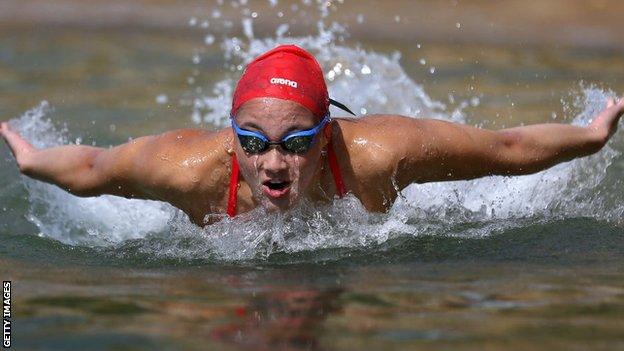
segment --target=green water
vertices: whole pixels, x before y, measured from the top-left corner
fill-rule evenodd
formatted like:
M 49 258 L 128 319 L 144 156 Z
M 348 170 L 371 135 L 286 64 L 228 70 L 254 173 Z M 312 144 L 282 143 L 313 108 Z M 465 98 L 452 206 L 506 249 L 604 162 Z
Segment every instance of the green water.
M 112 350 L 297 349 L 347 350 L 357 349 L 522 350 L 614 350 L 624 348 L 624 228 L 590 218 L 561 218 L 533 221 L 480 238 L 468 238 L 446 235 L 403 237 L 364 247 L 271 254 L 269 258 L 227 264 L 206 258 L 159 258 L 141 250 L 140 240 L 103 248 L 71 246 L 38 235 L 38 230 L 28 219 L 28 198 L 5 146 L 0 149 L 0 276 L 13 282 L 13 348 L 20 350 Z M 65 29 L 29 31 L 15 29 L 0 31 L 0 116 L 16 117 L 45 98 L 55 109 L 53 119 L 66 123 L 71 137 L 81 136 L 84 144 L 112 145 L 133 136 L 155 133 L 172 128 L 195 126 L 189 121 L 191 107 L 178 102 L 194 96 L 194 86 L 207 87 L 223 78 L 221 53 L 207 51 L 193 87 L 186 82 L 195 68 L 189 57 L 202 38 L 192 33 Z M 542 121 L 562 119 L 561 102 L 582 78 L 624 92 L 624 56 L 621 52 L 542 48 L 527 49 L 424 43 L 421 50 L 405 43 L 362 42 L 365 47 L 383 52 L 399 49 L 403 53 L 402 66 L 436 100 L 447 102 L 449 91 L 460 97 L 482 96 L 480 105 L 466 109 L 470 121 L 495 127 Z M 436 65 L 433 76 L 418 62 L 422 56 Z M 156 104 L 155 96 L 165 93 L 171 103 Z M 621 168 L 621 158 L 612 167 Z

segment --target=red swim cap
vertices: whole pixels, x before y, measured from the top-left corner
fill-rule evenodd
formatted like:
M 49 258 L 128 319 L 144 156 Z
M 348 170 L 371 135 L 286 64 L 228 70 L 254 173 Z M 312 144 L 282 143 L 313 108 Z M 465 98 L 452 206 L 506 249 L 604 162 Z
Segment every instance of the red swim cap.
M 235 89 L 232 103 L 231 116 L 235 115 L 240 106 L 249 100 L 260 97 L 270 97 L 293 101 L 302 105 L 312 112 L 320 120 L 329 110 L 329 99 L 327 89 L 319 63 L 310 53 L 294 45 L 281 45 L 261 55 L 252 61 L 246 68 Z

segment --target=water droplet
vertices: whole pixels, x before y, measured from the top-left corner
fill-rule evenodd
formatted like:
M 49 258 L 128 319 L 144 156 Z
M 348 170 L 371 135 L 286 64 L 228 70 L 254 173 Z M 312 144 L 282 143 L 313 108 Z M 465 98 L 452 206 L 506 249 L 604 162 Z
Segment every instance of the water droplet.
M 436 68 L 432 66 L 432 67 L 429 68 L 429 70 L 430 74 L 434 74 L 436 70 Z
M 257 179 L 259 175 L 258 161 L 259 155 L 253 155 L 252 158 L 254 168 L 254 172 Z
M 243 29 L 244 33 L 247 38 L 252 39 L 254 36 L 253 31 L 252 20 L 248 18 L 244 18 L 242 21 Z
M 371 74 L 371 70 L 369 66 L 365 65 L 363 65 L 361 69 L 361 73 L 364 75 L 366 75 Z
M 456 28 L 459 29 L 461 28 L 461 23 L 457 22 L 455 25 Z
M 197 25 L 197 21 L 198 21 L 196 17 L 191 17 L 189 20 L 188 25 L 191 26 L 195 26 Z
M 196 124 L 202 123 L 201 122 L 201 113 L 200 115 L 199 111 L 196 110 L 192 112 L 191 116 L 191 120 Z
M 365 115 L 367 113 L 367 109 L 363 107 L 360 109 L 360 113 L 363 115 Z
M 340 75 L 342 71 L 342 65 L 341 63 L 337 63 L 334 67 L 333 70 L 336 74 Z
M 168 102 L 168 98 L 167 95 L 164 94 L 160 94 L 156 96 L 156 103 L 159 104 L 166 104 Z
M 421 65 L 425 65 L 426 64 L 426 60 L 424 59 L 420 59 L 419 62 Z
M 215 41 L 215 37 L 212 35 L 207 35 L 204 39 L 204 43 L 207 45 L 212 45 Z
M 276 31 L 276 36 L 281 37 L 288 32 L 289 28 L 289 25 L 287 24 L 282 24 L 280 25 L 279 25 Z

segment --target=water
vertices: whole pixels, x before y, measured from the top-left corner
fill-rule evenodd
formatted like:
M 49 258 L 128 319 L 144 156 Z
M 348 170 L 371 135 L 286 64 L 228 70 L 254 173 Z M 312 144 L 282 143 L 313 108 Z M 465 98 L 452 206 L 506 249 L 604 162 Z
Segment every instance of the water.
M 304 203 L 286 215 L 268 215 L 257 209 L 247 218 L 228 219 L 200 230 L 178 211 L 162 203 L 106 197 L 79 199 L 51 186 L 18 176 L 7 148 L 2 148 L 0 176 L 0 273 L 14 282 L 14 346 L 26 349 L 155 349 L 253 348 L 390 349 L 436 348 L 443 349 L 616 349 L 623 346 L 624 278 L 624 232 L 621 227 L 623 193 L 620 180 L 623 137 L 619 133 L 599 155 L 563 164 L 535 175 L 511 178 L 493 177 L 471 181 L 414 185 L 405 190 L 388 214 L 367 213 L 355 199 L 348 197 L 321 208 Z M 254 12 L 239 4 L 242 20 L 220 15 L 231 5 L 216 6 L 210 18 L 191 20 L 191 34 L 71 30 L 2 34 L 1 69 L 11 72 L 7 85 L 12 92 L 2 113 L 16 116 L 11 123 L 40 147 L 76 142 L 108 146 L 132 137 L 180 127 L 217 127 L 225 124 L 233 85 L 246 61 L 280 41 L 294 42 L 311 50 L 321 60 L 332 96 L 363 114 L 390 112 L 494 127 L 555 120 L 584 125 L 615 91 L 622 92 L 623 73 L 600 66 L 606 61 L 623 64 L 621 57 L 607 51 L 585 55 L 571 49 L 513 48 L 425 43 L 419 46 L 350 39 L 342 24 L 332 24 L 332 12 L 304 0 L 293 13 L 315 13 L 317 31 L 308 37 L 291 37 L 288 30 L 298 25 L 285 20 L 267 37 L 254 36 Z M 507 57 L 519 57 L 519 64 L 508 64 Z M 213 31 L 213 27 L 232 28 L 224 33 Z

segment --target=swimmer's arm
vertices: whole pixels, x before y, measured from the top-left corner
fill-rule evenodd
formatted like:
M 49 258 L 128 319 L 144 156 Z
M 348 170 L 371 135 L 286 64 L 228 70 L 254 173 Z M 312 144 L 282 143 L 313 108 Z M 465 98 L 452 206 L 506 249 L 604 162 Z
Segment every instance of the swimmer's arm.
M 95 196 L 105 194 L 145 197 L 139 191 L 135 191 L 126 185 L 126 194 L 122 193 L 119 188 L 120 184 L 116 184 L 112 170 L 118 167 L 119 161 L 123 162 L 123 154 L 128 154 L 132 148 L 124 145 L 115 148 L 109 149 L 77 145 L 67 145 L 38 150 L 18 133 L 10 128 L 7 122 L 3 122 L 0 126 L 0 132 L 15 157 L 20 172 L 32 178 L 56 185 L 75 195 L 82 196 Z M 122 159 L 113 162 L 115 155 L 121 155 Z
M 5 123 L 0 124 L 0 135 L 4 138 L 14 155 L 20 171 L 27 176 L 56 185 L 77 196 L 96 196 L 106 194 L 135 198 L 162 200 L 165 193 L 175 191 L 176 177 L 170 167 L 163 167 L 157 162 L 159 141 L 166 143 L 167 136 L 142 137 L 110 149 L 76 145 L 68 145 L 38 150 Z
M 491 175 L 521 175 L 534 173 L 563 162 L 595 153 L 602 148 L 617 129 L 617 124 L 624 111 L 624 98 L 617 103 L 611 100 L 603 111 L 586 127 L 582 127 L 563 124 L 540 124 L 493 131 L 436 120 L 413 120 L 404 122 L 412 125 L 403 127 L 411 132 L 402 142 L 401 160 L 397 160 L 397 177 L 401 188 L 415 182 L 423 182 L 471 179 Z

